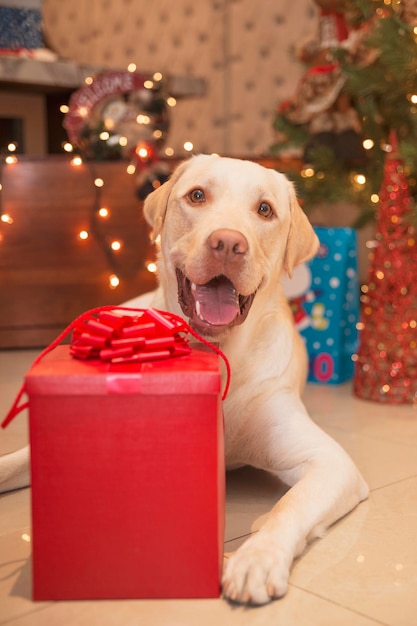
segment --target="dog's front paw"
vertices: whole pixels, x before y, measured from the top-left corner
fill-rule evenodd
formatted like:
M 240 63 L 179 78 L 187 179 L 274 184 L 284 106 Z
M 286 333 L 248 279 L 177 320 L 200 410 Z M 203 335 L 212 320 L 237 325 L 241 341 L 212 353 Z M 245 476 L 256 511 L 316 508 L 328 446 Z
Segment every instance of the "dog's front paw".
M 259 533 L 248 540 L 226 563 L 223 576 L 223 595 L 231 601 L 258 605 L 265 604 L 274 599 L 284 596 L 288 588 L 289 570 L 288 557 L 280 551 L 279 547 L 275 541 L 270 541 L 270 536 Z

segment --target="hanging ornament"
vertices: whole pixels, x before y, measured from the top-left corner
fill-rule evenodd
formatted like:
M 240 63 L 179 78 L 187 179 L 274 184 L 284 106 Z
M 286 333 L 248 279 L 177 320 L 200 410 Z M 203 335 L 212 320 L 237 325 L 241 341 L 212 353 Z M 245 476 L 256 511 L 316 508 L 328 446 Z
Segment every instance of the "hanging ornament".
M 167 181 L 170 176 L 171 172 L 170 168 L 165 164 L 159 161 L 156 153 L 151 144 L 141 143 L 136 148 L 134 158 L 131 160 L 135 168 L 136 176 L 136 194 L 141 201 L 144 201 L 147 196 L 162 184 Z
M 415 274 L 417 263 L 417 231 L 411 220 L 411 199 L 402 161 L 399 156 L 396 136 L 391 132 L 390 141 L 392 150 L 386 158 L 378 212 L 375 239 L 372 243 L 368 284 L 362 288 L 362 317 L 360 325 L 360 344 L 357 356 L 354 380 L 354 393 L 364 399 L 385 403 L 399 404 L 404 403 L 417 404 L 417 284 Z
M 90 83 L 72 94 L 69 103 L 69 110 L 64 119 L 64 124 L 70 141 L 85 157 L 96 160 L 130 158 L 139 143 L 144 142 L 157 149 L 164 144 L 169 127 L 168 109 L 163 79 L 156 80 L 151 76 L 125 71 L 109 71 L 97 75 Z

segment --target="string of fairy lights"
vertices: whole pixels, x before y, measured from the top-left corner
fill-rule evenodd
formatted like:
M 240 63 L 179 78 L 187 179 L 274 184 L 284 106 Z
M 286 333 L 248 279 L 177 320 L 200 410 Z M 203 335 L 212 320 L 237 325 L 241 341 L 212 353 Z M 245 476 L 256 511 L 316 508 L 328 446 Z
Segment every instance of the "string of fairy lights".
M 113 237 L 108 233 L 111 222 L 112 207 L 103 202 L 103 192 L 107 183 L 100 172 L 100 166 L 98 162 L 85 158 L 75 143 L 68 140 L 62 144 L 63 153 L 67 154 L 70 166 L 75 170 L 88 171 L 91 184 L 89 191 L 92 195 L 91 208 L 88 227 L 74 228 L 74 240 L 81 244 L 87 244 L 92 238 L 99 244 L 105 256 L 109 269 L 107 281 L 109 289 L 117 289 L 123 277 L 123 273 L 118 257 L 124 246 L 123 239 Z M 0 151 L 0 244 L 7 239 L 7 231 L 15 222 L 16 216 L 4 206 L 4 186 L 6 178 L 7 168 L 19 166 L 18 142 L 12 141 Z M 155 163 L 155 151 L 151 141 L 139 141 L 135 148 L 130 159 L 126 160 L 126 176 L 140 175 L 150 162 Z M 153 75 L 152 79 L 146 80 L 143 85 L 144 89 L 152 90 L 155 82 L 162 81 L 163 77 L 159 72 Z M 148 115 L 139 114 L 136 118 L 136 124 L 146 126 L 151 122 Z M 163 149 L 163 154 L 167 159 L 177 156 L 176 151 L 170 145 Z M 159 186 L 161 182 L 158 176 L 149 175 L 151 189 Z M 193 152 L 194 147 L 191 141 L 184 141 L 183 148 L 185 154 Z M 128 137 L 121 134 L 116 138 L 122 150 L 128 142 Z M 108 142 L 110 137 L 108 130 L 104 129 L 99 136 L 101 141 Z M 176 99 L 169 95 L 165 98 L 167 106 L 176 107 Z M 151 261 L 146 264 L 147 271 L 154 273 L 156 269 L 155 263 Z M 70 107 L 66 104 L 62 104 L 59 111 L 64 115 L 68 114 Z M 92 85 L 95 77 L 88 77 L 84 80 L 86 85 Z M 128 72 L 136 72 L 136 64 L 131 64 L 127 68 Z M 157 141 L 159 130 L 154 130 L 153 135 Z M 107 222 L 106 229 L 102 228 L 103 222 Z
M 103 234 L 100 224 L 110 219 L 112 209 L 103 203 L 102 197 L 105 186 L 105 180 L 95 172 L 99 164 L 86 160 L 76 151 L 76 147 L 71 142 L 67 141 L 63 143 L 63 151 L 69 155 L 69 164 L 75 169 L 87 168 L 90 174 L 91 184 L 91 189 L 93 196 L 89 228 L 80 228 L 75 234 L 75 238 L 80 242 L 88 242 L 92 237 L 99 243 L 105 255 L 110 271 L 108 277 L 108 285 L 110 289 L 115 289 L 119 286 L 121 278 L 120 266 L 117 257 L 119 252 L 123 249 L 124 243 L 121 239 L 114 238 L 107 234 Z M 1 158 L 0 165 L 0 243 L 4 240 L 6 229 L 14 224 L 14 216 L 3 209 L 3 173 L 5 167 L 18 167 L 18 157 L 16 153 L 18 147 L 16 143 L 10 142 Z M 145 162 L 148 157 L 148 147 L 142 143 L 137 149 L 136 160 Z M 361 186 L 366 185 L 366 177 L 362 174 L 352 173 L 352 185 Z M 309 166 L 303 168 L 300 173 L 305 178 L 321 175 Z M 130 161 L 126 166 L 126 175 L 134 175 L 137 170 L 137 163 Z M 193 148 L 192 142 L 184 142 L 184 152 L 191 152 Z M 170 157 L 175 156 L 175 151 L 170 147 L 166 147 L 165 156 Z M 151 272 L 157 271 L 155 265 L 152 261 L 147 264 L 146 269 Z M 367 150 L 372 148 L 372 140 L 364 139 L 364 146 Z M 376 206 L 379 201 L 379 195 L 374 193 L 370 199 Z M 61 105 L 61 112 L 65 114 L 68 105 Z M 152 187 L 156 188 L 160 184 L 158 180 L 154 180 Z M 385 149 L 389 151 L 390 145 Z
M 9 142 L 5 151 L 4 150 L 5 154 L 1 154 L 0 169 L 0 224 L 9 226 L 13 224 L 14 220 L 12 216 L 7 212 L 3 211 L 3 202 L 2 204 L 3 189 L 2 174 L 4 165 L 15 165 L 18 160 L 15 154 L 17 148 L 17 144 L 13 142 Z M 3 240 L 3 234 L 0 230 L 0 242 L 4 241 Z

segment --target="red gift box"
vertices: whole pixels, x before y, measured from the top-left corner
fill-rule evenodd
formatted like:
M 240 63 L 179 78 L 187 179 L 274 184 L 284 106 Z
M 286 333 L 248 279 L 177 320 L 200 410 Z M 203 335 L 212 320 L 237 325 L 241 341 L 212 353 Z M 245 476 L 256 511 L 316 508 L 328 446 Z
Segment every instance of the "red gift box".
M 116 364 L 98 360 L 81 360 L 70 357 L 68 346 L 58 346 L 32 367 L 24 381 L 29 400 L 32 488 L 33 563 L 33 596 L 35 600 L 119 598 L 181 598 L 218 597 L 220 590 L 220 576 L 223 557 L 225 481 L 221 384 L 218 356 L 202 346 L 194 347 L 189 355 L 161 361 Z

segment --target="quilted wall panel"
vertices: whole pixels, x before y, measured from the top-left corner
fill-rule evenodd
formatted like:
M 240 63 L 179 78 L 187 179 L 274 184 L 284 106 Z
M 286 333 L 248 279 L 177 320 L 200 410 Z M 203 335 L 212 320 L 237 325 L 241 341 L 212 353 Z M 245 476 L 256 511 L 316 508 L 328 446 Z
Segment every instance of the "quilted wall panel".
M 172 124 L 167 144 L 182 155 L 184 141 L 192 141 L 195 152 L 216 152 L 237 156 L 256 156 L 266 152 L 273 140 L 272 121 L 275 108 L 278 102 L 291 96 L 304 67 L 293 55 L 293 48 L 301 40 L 315 33 L 316 13 L 312 0 L 300 0 L 290 3 L 286 0 L 206 0 L 201 2 L 187 0 L 43 0 L 44 33 L 49 46 L 61 56 L 82 63 L 96 64 L 111 68 L 123 68 L 133 61 L 139 70 L 202 77 L 208 82 L 205 97 L 180 100 L 172 113 Z

